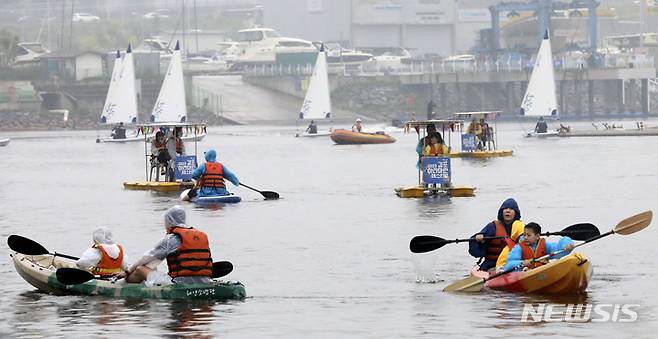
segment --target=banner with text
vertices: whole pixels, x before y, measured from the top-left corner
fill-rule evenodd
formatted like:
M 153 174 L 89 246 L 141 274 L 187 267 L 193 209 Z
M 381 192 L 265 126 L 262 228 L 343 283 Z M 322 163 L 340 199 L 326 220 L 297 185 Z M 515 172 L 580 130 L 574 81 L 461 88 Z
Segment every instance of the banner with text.
M 196 169 L 197 165 L 196 156 L 192 155 L 188 156 L 176 156 L 175 163 L 175 178 L 182 180 L 191 180 L 193 171 Z
M 427 184 L 447 184 L 451 182 L 451 159 L 448 157 L 423 157 L 422 160 L 423 178 L 423 182 Z
M 461 147 L 462 151 L 475 151 L 477 147 L 475 135 L 473 134 L 468 133 L 466 134 L 462 134 L 461 137 L 462 145 Z

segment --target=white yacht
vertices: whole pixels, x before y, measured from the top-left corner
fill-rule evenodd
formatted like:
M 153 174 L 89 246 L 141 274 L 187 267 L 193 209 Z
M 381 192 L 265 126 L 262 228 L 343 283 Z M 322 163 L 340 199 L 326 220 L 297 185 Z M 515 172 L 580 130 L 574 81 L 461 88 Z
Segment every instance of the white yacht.
M 231 45 L 233 55 L 237 54 L 232 61 L 235 63 L 245 64 L 254 63 L 274 63 L 277 52 L 287 52 L 292 50 L 302 52 L 310 52 L 317 53 L 318 49 L 309 41 L 299 39 L 284 37 L 272 28 L 253 28 L 251 29 L 245 29 L 238 31 L 235 43 Z

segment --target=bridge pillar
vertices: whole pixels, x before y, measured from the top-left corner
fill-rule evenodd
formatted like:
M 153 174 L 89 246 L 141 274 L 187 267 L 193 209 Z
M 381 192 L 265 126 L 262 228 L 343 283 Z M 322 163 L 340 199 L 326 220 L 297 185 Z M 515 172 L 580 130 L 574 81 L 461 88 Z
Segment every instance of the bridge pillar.
M 581 95 L 581 81 L 577 80 L 574 80 L 574 96 L 576 105 L 575 110 L 575 114 L 579 114 L 582 115 L 583 113 Z
M 440 109 L 441 112 L 445 112 L 447 107 L 446 102 L 446 85 L 443 83 L 442 82 L 439 86 L 440 107 Z
M 625 87 L 624 79 L 620 79 L 616 81 L 618 90 L 617 88 L 618 100 L 617 98 L 618 105 L 618 109 L 619 113 L 624 113 L 626 109 L 625 104 Z
M 512 113 L 517 114 L 518 112 L 516 105 L 518 104 L 515 100 L 514 86 L 514 82 L 506 82 L 505 85 L 505 91 L 506 101 L 507 111 Z
M 588 80 L 588 111 L 590 115 L 594 115 L 594 81 L 592 80 Z
M 642 113 L 647 114 L 649 113 L 649 96 L 648 83 L 648 79 L 641 79 L 641 107 Z
M 565 87 L 566 81 L 564 80 L 560 80 L 559 83 L 559 107 L 558 112 L 561 114 L 566 114 L 568 113 L 567 104 L 567 100 L 565 100 Z
M 458 81 L 456 82 L 455 83 L 455 88 L 457 101 L 455 109 L 456 107 L 457 112 L 461 112 L 462 110 L 462 104 L 461 87 L 459 81 Z

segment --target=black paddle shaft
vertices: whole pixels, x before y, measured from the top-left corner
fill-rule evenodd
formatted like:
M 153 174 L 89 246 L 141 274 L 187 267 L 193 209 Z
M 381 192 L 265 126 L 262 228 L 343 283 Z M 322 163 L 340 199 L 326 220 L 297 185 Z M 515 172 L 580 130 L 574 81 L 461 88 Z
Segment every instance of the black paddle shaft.
M 14 251 L 26 255 L 52 255 L 66 258 L 74 260 L 78 260 L 80 258 L 72 256 L 55 252 L 51 253 L 44 247 L 40 244 L 28 238 L 22 236 L 16 235 L 9 235 L 7 242 L 8 246 Z
M 279 195 L 277 192 L 269 191 L 261 191 L 252 187 L 249 186 L 242 183 L 240 183 L 240 185 L 249 189 L 257 192 L 264 196 L 266 200 L 274 200 L 279 199 Z
M 475 238 L 447 240 L 443 238 L 427 235 L 413 237 L 410 243 L 410 250 L 414 253 L 422 253 L 432 251 L 451 243 L 457 243 L 462 242 L 475 241 Z M 588 223 L 581 223 L 572 225 L 558 232 L 547 232 L 540 234 L 543 236 L 549 236 L 553 235 L 568 236 L 575 240 L 586 240 L 599 235 L 600 233 L 598 229 L 595 225 Z M 496 239 L 502 239 L 507 237 L 484 237 L 483 240 L 488 241 Z

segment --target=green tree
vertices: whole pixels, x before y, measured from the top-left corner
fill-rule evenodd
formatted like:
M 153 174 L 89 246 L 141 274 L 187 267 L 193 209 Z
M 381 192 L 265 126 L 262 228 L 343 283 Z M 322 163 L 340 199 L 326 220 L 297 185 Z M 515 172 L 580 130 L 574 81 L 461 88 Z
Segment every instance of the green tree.
M 19 37 L 12 32 L 5 29 L 1 29 L 0 32 L 0 67 L 8 67 L 12 65 L 18 53 L 18 47 Z

